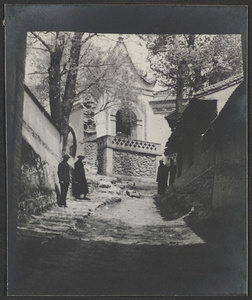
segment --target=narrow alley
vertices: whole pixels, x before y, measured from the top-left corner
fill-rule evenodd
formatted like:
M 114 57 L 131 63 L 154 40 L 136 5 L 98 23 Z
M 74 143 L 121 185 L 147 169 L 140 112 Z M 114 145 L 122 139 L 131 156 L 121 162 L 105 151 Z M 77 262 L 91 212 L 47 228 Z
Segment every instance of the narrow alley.
M 90 195 L 91 201 L 85 201 L 70 199 L 67 208 L 55 207 L 40 216 L 33 216 L 29 222 L 19 226 L 18 232 L 20 253 L 17 292 L 24 295 L 184 295 L 212 295 L 225 294 L 225 290 L 228 286 L 230 295 L 230 282 L 239 280 L 240 274 L 233 270 L 229 259 L 224 257 L 220 247 L 209 245 L 188 227 L 183 217 L 172 221 L 163 220 L 152 198 L 155 190 L 137 190 L 141 198 L 131 198 L 125 194 L 117 197 L 103 193 Z

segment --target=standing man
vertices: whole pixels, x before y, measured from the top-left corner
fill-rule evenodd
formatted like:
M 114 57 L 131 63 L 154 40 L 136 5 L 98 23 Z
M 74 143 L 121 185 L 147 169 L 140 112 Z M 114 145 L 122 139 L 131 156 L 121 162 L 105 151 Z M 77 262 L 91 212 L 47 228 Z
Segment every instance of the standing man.
M 74 171 L 75 189 L 75 197 L 80 199 L 80 197 L 83 193 L 84 195 L 84 200 L 91 200 L 85 196 L 88 194 L 88 187 L 84 169 L 83 162 L 84 156 L 82 155 L 80 155 L 76 157 L 78 157 L 78 161 L 75 162 L 74 167 Z
M 66 198 L 68 190 L 70 180 L 69 167 L 68 163 L 66 162 L 69 160 L 70 156 L 67 154 L 66 153 L 63 157 L 63 158 L 62 162 L 59 163 L 58 168 L 58 175 L 61 189 L 60 202 L 59 206 L 61 207 L 62 206 L 67 207 L 66 202 Z
M 163 160 L 160 160 L 159 162 L 160 164 L 158 168 L 157 179 L 156 181 L 158 182 L 158 193 L 159 195 L 163 195 L 165 194 L 165 190 L 167 186 L 168 174 L 168 169 L 166 165 L 164 165 Z

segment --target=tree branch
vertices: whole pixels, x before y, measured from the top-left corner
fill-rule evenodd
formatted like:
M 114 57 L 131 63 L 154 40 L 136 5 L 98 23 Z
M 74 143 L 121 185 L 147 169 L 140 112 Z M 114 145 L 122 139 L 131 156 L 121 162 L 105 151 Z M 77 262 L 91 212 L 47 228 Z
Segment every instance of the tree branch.
M 112 64 L 108 64 L 94 65 L 81 65 L 82 68 L 90 68 L 88 67 L 93 68 L 91 67 L 95 68 L 101 67 L 104 66 L 112 66 L 115 64 L 110 63 Z
M 48 72 L 35 72 L 31 73 L 27 73 L 26 75 L 30 75 L 43 74 L 47 74 L 48 76 Z
M 87 86 L 87 87 L 76 94 L 75 98 L 79 97 L 80 95 L 86 91 L 91 87 L 96 84 L 95 83 L 95 82 L 92 83 Z
M 45 41 L 38 35 L 34 32 L 31 32 L 43 45 L 47 48 L 50 53 L 52 52 L 52 50 L 49 45 L 47 45 Z
M 39 50 L 47 52 L 50 50 L 46 49 L 37 47 L 26 47 L 29 49 Z
M 97 35 L 98 34 L 89 34 L 89 36 L 83 40 L 83 43 L 86 43 L 88 40 Z

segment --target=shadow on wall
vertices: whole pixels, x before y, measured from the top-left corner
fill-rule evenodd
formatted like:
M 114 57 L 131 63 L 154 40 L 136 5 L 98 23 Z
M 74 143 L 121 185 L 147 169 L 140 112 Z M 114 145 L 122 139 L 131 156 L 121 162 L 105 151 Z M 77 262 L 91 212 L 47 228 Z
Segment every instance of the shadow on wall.
M 20 193 L 18 208 L 18 221 L 26 220 L 27 216 L 31 214 L 39 214 L 52 206 L 57 200 L 59 196 L 59 190 L 56 186 L 55 179 L 55 172 L 56 170 L 40 157 L 33 149 L 24 138 L 22 141 L 21 166 Z

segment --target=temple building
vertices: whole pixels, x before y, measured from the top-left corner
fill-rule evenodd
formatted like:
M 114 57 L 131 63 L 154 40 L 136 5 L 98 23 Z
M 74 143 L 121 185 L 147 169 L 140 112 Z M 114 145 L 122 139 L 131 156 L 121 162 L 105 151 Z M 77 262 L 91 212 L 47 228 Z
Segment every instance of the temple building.
M 153 89 L 156 82 L 154 77 L 149 78 L 146 74 L 142 74 L 135 66 L 131 59 L 126 46 L 122 39 L 119 39 L 113 52 L 115 56 L 123 58 L 122 73 L 128 75 L 124 77 L 124 89 L 115 94 L 112 87 L 110 91 L 103 91 L 97 99 L 95 93 L 89 95 L 74 104 L 73 110 L 70 119 L 70 125 L 73 129 L 74 135 L 70 133 L 69 138 L 70 140 L 69 151 L 72 155 L 78 155 L 79 152 L 85 153 L 87 168 L 100 174 L 122 176 L 130 176 L 155 180 L 158 165 L 158 161 L 162 158 L 165 144 L 169 136 L 169 127 L 165 119 L 163 111 L 159 113 L 155 112 L 153 104 L 155 94 Z M 128 98 L 125 102 L 126 95 Z

